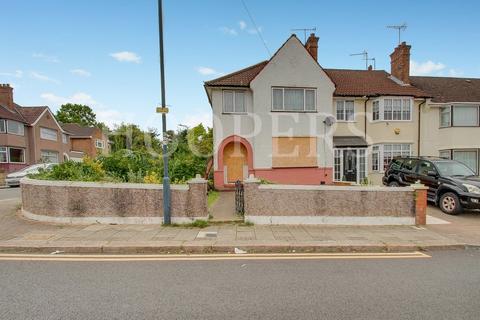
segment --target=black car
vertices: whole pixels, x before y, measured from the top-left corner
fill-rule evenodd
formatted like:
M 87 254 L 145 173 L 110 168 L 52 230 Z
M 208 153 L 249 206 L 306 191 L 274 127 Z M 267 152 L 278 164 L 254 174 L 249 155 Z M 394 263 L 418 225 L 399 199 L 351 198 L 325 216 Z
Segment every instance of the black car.
M 394 158 L 390 163 L 383 178 L 383 184 L 392 187 L 407 186 L 418 181 L 423 184 L 429 187 L 427 194 L 428 200 L 437 204 L 444 213 L 455 215 L 460 213 L 465 209 L 480 209 L 480 177 L 476 175 L 472 170 L 462 163 L 457 161 L 442 158 L 428 157 L 413 157 L 403 158 Z

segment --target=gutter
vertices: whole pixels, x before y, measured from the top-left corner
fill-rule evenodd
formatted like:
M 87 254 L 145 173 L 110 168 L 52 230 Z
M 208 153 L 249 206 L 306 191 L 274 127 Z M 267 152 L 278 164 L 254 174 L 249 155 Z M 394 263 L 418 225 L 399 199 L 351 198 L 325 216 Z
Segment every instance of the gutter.
M 417 146 L 417 156 L 420 156 L 421 152 L 421 148 L 420 144 L 421 138 L 421 106 L 425 104 L 427 99 L 424 99 L 423 102 L 420 103 L 418 109 L 418 123 Z

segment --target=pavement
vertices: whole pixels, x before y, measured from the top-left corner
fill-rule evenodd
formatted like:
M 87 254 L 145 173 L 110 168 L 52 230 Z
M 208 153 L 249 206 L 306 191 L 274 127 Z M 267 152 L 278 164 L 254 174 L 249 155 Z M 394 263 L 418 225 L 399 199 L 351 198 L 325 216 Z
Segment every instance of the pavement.
M 346 319 L 392 319 L 422 319 L 426 320 L 447 319 L 478 319 L 480 308 L 478 301 L 480 294 L 480 251 L 475 249 L 429 252 L 421 258 L 400 258 L 384 255 L 369 258 L 356 254 L 349 258 L 326 255 L 324 259 L 285 259 L 281 257 L 265 260 L 255 257 L 239 260 L 203 260 L 196 258 L 178 261 L 164 260 L 142 261 L 135 256 L 129 261 L 56 261 L 60 256 L 47 255 L 53 259 L 41 261 L 0 261 L 0 319 L 7 319 L 186 319 Z
M 243 220 L 240 216 L 236 215 L 235 208 L 235 191 L 223 191 L 219 192 L 218 200 L 216 200 L 213 204 L 209 210 L 209 213 L 212 217 L 211 221 L 218 222 L 226 221 Z
M 105 225 L 97 224 L 78 226 L 41 223 L 25 219 L 19 213 L 20 202 L 19 189 L 0 189 L 0 252 L 10 252 L 49 253 L 58 251 L 64 253 L 194 253 L 235 252 L 236 248 L 248 252 L 378 252 L 427 250 L 447 248 L 461 248 L 479 245 L 480 214 L 468 214 L 457 217 L 449 217 L 430 208 L 427 222 L 437 223 L 425 227 L 405 226 L 250 226 L 238 223 L 213 223 L 205 228 L 168 227 L 157 225 Z

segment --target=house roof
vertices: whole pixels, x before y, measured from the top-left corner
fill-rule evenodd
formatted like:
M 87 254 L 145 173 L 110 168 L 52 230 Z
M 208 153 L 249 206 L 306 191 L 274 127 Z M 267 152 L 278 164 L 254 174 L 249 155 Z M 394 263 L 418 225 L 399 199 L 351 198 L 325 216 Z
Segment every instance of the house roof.
M 0 105 L 0 118 L 3 119 L 13 120 L 18 121 L 24 123 L 28 123 L 24 117 L 19 113 L 16 110 L 14 111 L 7 107 L 2 105 Z
M 94 131 L 97 128 L 93 127 L 85 127 L 80 125 L 76 123 L 64 123 L 66 124 L 62 124 L 63 129 L 72 135 L 71 137 L 73 138 L 77 137 L 90 137 L 93 135 Z
M 204 82 L 206 86 L 226 86 L 245 87 L 249 87 L 250 83 L 263 69 L 270 61 L 266 60 L 261 62 L 243 69 L 212 80 Z
M 433 97 L 432 102 L 442 103 L 455 102 L 480 102 L 480 78 L 464 78 L 442 77 L 413 76 L 410 77 L 412 84 L 428 93 Z
M 414 86 L 402 84 L 397 80 L 393 78 L 390 74 L 383 70 L 358 70 L 336 69 L 325 69 L 325 70 L 337 87 L 333 95 L 340 96 L 376 96 L 387 95 L 412 96 L 422 98 L 430 97 L 427 93 Z
M 32 124 L 36 122 L 36 121 L 43 113 L 48 107 L 44 106 L 40 106 L 24 107 L 17 105 L 15 107 L 18 113 L 25 119 L 28 124 Z
M 334 95 L 339 96 L 369 96 L 392 95 L 401 95 L 419 97 L 429 97 L 428 94 L 414 86 L 410 85 L 404 85 L 393 79 L 390 74 L 382 70 L 359 70 L 337 69 L 323 69 L 334 83 L 336 87 Z M 257 64 L 232 73 L 210 81 L 205 82 L 205 86 L 214 86 L 249 87 L 250 83 L 263 69 L 268 63 L 268 61 L 263 61 Z

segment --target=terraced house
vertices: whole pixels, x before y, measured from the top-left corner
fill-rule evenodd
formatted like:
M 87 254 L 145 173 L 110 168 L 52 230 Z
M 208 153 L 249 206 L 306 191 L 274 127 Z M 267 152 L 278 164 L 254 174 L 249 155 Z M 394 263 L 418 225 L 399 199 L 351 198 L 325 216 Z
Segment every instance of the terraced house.
M 205 87 L 213 112 L 214 144 L 214 166 L 215 186 L 220 189 L 231 187 L 235 181 L 244 179 L 250 174 L 278 183 L 301 184 L 330 184 L 336 182 L 368 183 L 379 184 L 385 167 L 394 156 L 423 155 L 445 156 L 464 161 L 478 172 L 480 79 L 412 77 L 409 69 L 411 47 L 404 42 L 398 45 L 391 54 L 391 70 L 363 70 L 325 69 L 317 62 L 318 38 L 312 33 L 304 44 L 293 34 L 270 59 L 205 83 Z

